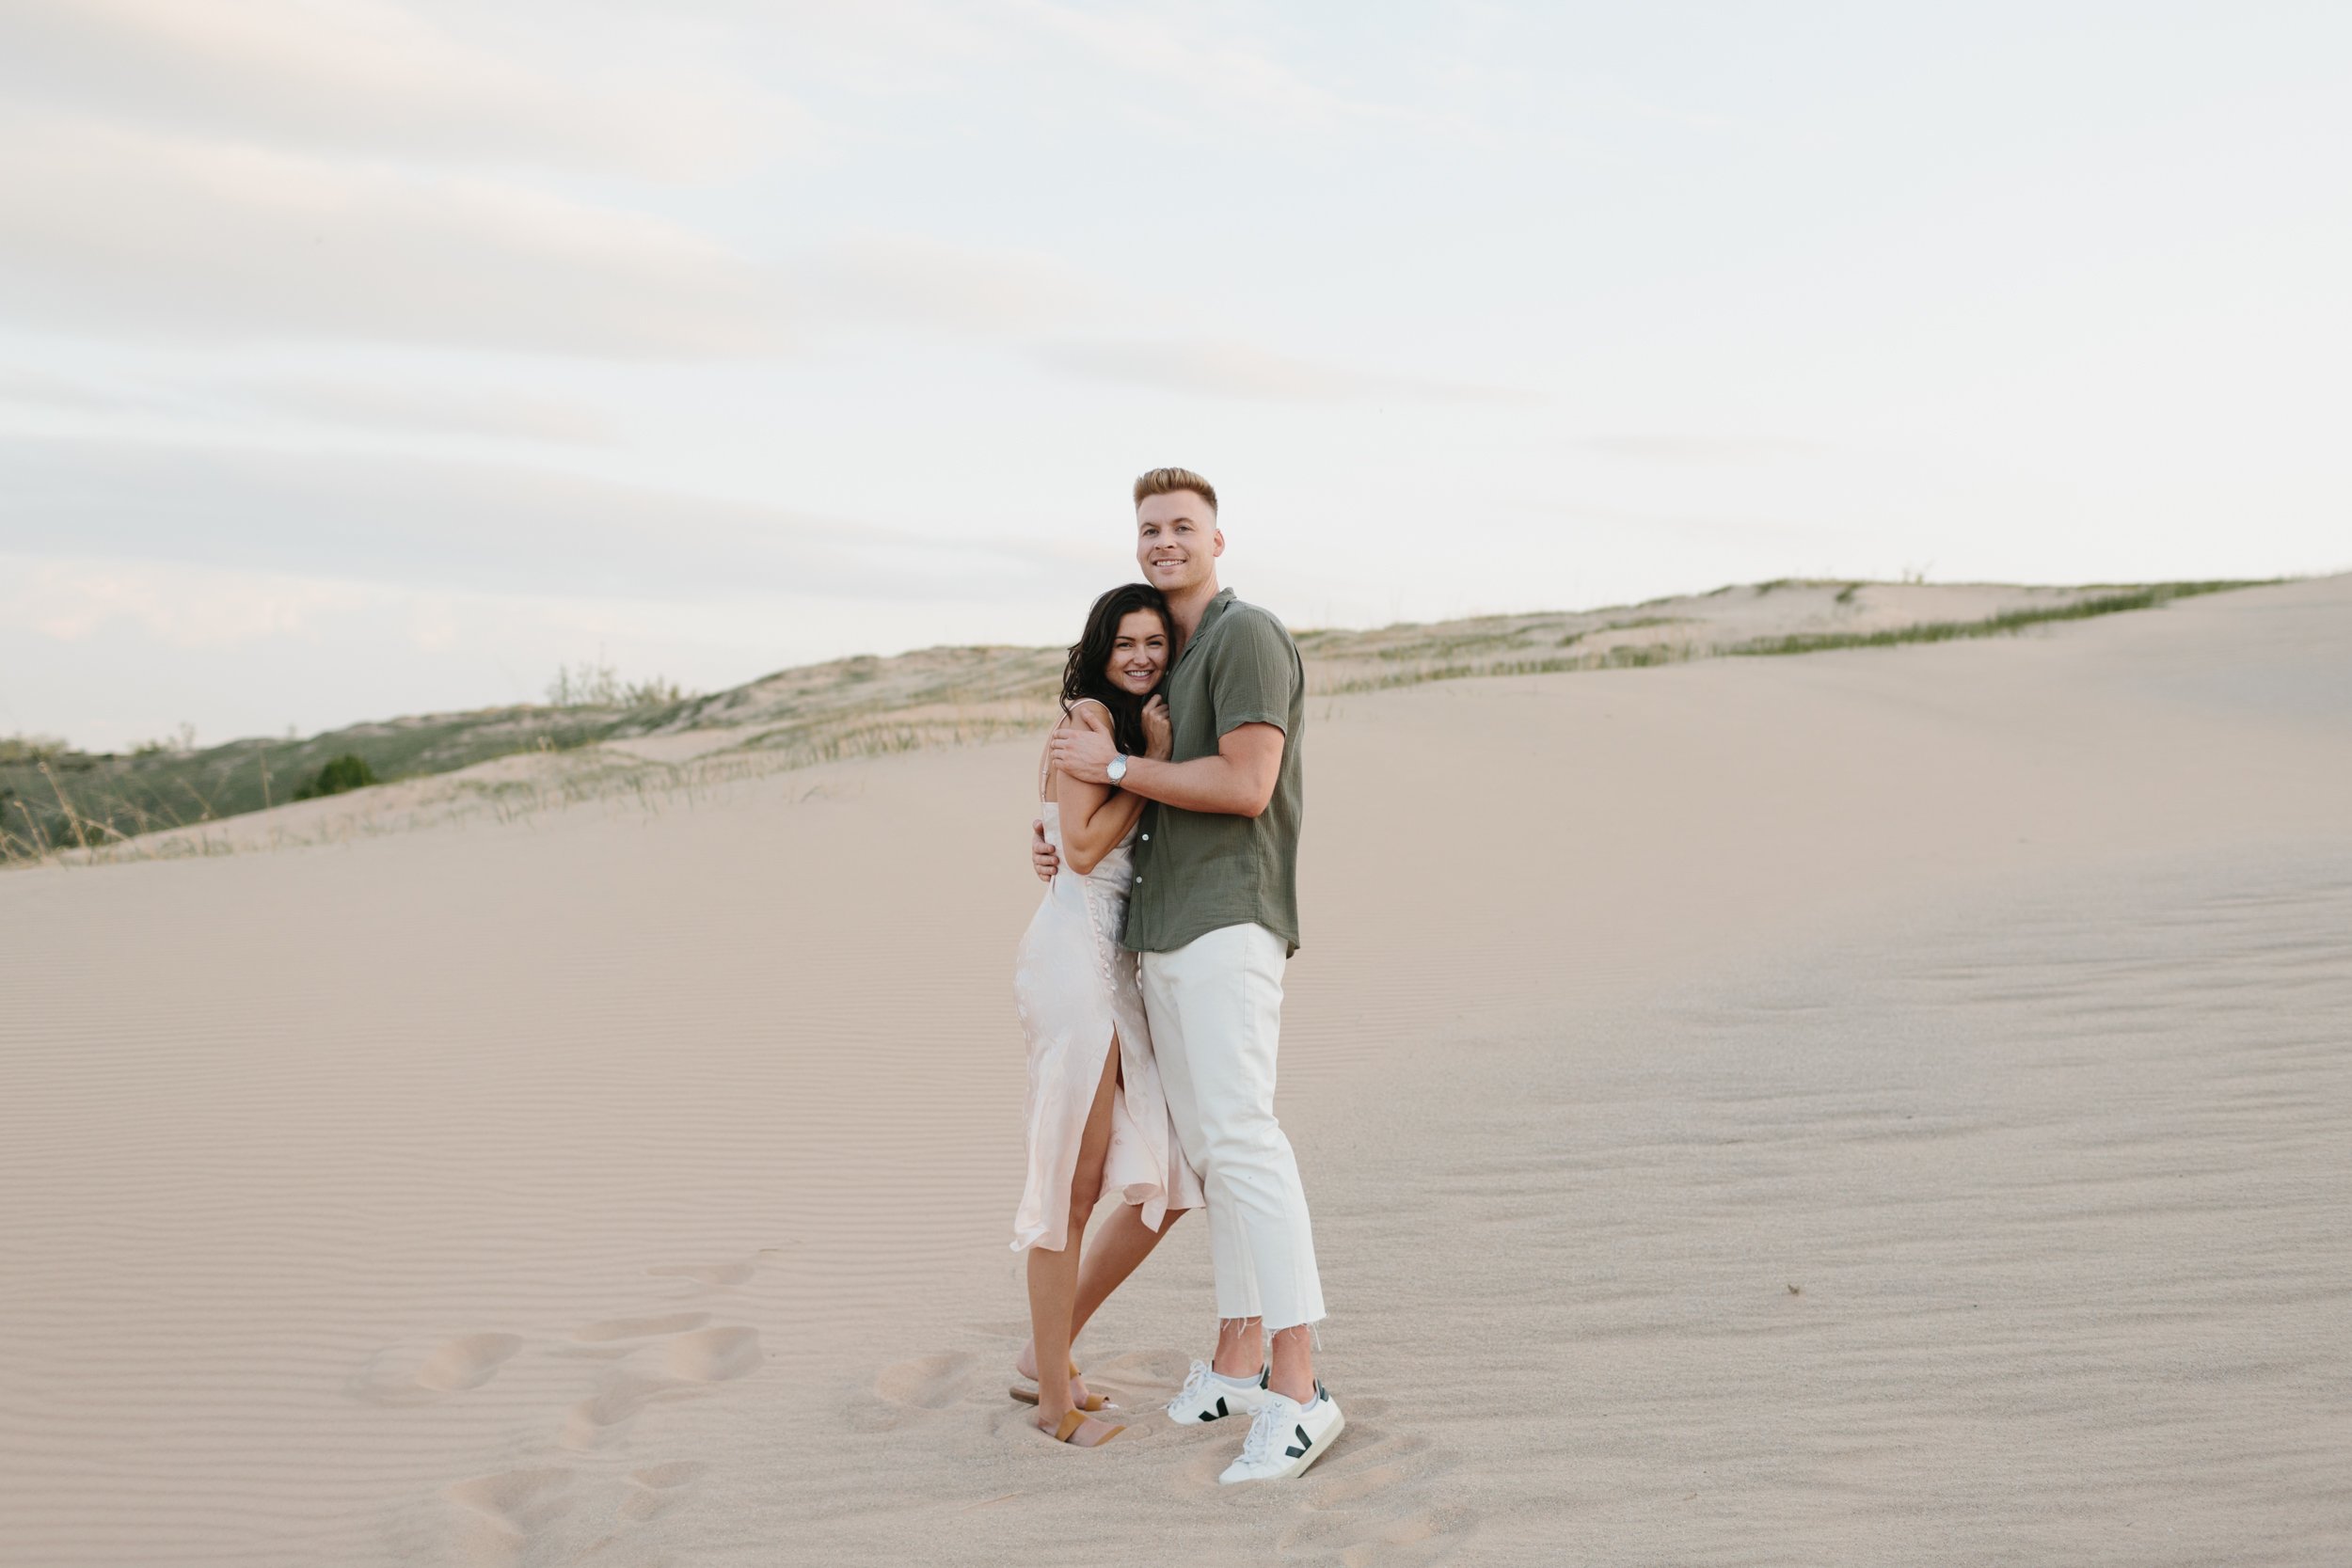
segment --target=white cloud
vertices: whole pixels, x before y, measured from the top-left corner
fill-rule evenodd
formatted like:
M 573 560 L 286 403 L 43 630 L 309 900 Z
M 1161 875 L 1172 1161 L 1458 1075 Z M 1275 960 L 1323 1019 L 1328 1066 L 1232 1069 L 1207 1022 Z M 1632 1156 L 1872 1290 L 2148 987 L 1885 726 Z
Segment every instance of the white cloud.
M 779 271 L 672 222 L 473 178 L 432 179 L 227 144 L 167 139 L 77 121 L 0 119 L 0 274 L 13 296 L 11 312 L 109 334 L 167 334 L 197 339 L 328 337 L 591 353 L 735 356 L 778 351 L 791 340 L 790 298 Z
M 1085 55 L 1091 70 L 1152 83 L 1158 92 L 1120 94 L 1121 104 L 1164 129 L 1200 135 L 1229 134 L 1238 128 L 1329 135 L 1361 129 L 1462 130 L 1458 122 L 1435 119 L 1403 105 L 1348 95 L 1311 79 L 1225 26 L 1204 34 L 1135 9 L 1102 11 L 1044 0 L 1016 0 L 1008 12 L 1040 38 L 1072 46 Z
M 1072 562 L 1016 544 L 947 541 L 797 515 L 780 507 L 749 505 L 515 466 L 349 452 L 329 454 L 117 440 L 0 439 L 0 550 L 31 556 L 176 560 L 202 565 L 425 589 L 683 602 L 778 592 L 858 597 L 982 600 L 1040 582 L 1081 581 Z
M 1586 436 L 1565 444 L 1598 455 L 1665 464 L 1750 464 L 1817 455 L 1823 450 L 1819 443 L 1790 438 L 1656 434 Z
M 9 286 L 0 315 L 108 337 L 204 343 L 326 340 L 632 356 L 744 358 L 796 353 L 819 330 L 883 325 L 950 336 L 995 336 L 1071 328 L 1112 312 L 1114 296 L 1051 255 L 870 231 L 826 242 L 790 258 L 756 258 L 672 220 L 473 176 L 434 175 L 48 118 L 0 117 L 0 281 Z
M 146 414 L 171 407 L 168 401 L 149 393 L 28 369 L 0 370 L 0 408 L 30 413 L 109 416 Z
M 1669 513 L 1589 502 L 1536 499 L 1518 501 L 1516 509 L 1577 524 L 1645 536 L 1670 538 L 1691 543 L 1766 551 L 1852 549 L 1867 542 L 1850 528 L 1756 515 L 1700 515 Z M 1787 565 L 1786 554 L 1772 558 Z
M 210 439 L 298 431 L 379 438 L 452 436 L 579 445 L 609 445 L 617 434 L 611 419 L 596 406 L 533 386 L 433 385 L 328 374 L 224 378 L 114 378 L 99 381 L 24 370 L 0 372 L 0 429 L 12 424 L 26 432 L 188 436 Z
M 615 434 L 610 419 L 591 405 L 551 393 L 460 386 L 430 388 L 334 377 L 316 376 L 253 383 L 224 390 L 222 395 L 262 412 L 321 425 L 385 435 L 457 436 L 583 445 L 608 444 Z
M 1172 341 L 1063 341 L 1041 349 L 1040 356 L 1053 367 L 1089 377 L 1206 397 L 1308 403 L 1331 403 L 1390 398 L 1436 403 L 1529 403 L 1541 401 L 1537 394 L 1518 388 L 1338 366 L 1287 356 L 1238 341 L 1196 339 Z
M 0 613 L 59 641 L 79 642 L 124 622 L 166 645 L 183 648 L 215 648 L 309 634 L 323 616 L 348 612 L 367 598 L 357 585 L 265 572 L 211 570 L 153 562 L 69 558 L 22 560 L 0 601 Z
M 73 4 L 0 6 L 0 83 L 16 101 L 45 100 L 135 120 L 328 150 L 418 158 L 515 160 L 665 176 L 704 172 L 739 162 L 780 136 L 792 113 L 778 102 L 708 77 L 647 87 L 643 68 L 599 80 L 570 79 L 546 68 L 549 51 L 504 53 L 462 40 L 410 8 L 370 0 L 73 0 Z
M 823 301 L 828 314 L 844 313 L 890 324 L 949 333 L 993 335 L 1033 331 L 1107 311 L 1112 303 L 1107 292 L 1055 258 L 1040 253 L 984 249 L 910 235 L 868 234 L 834 242 L 794 268 L 810 296 Z

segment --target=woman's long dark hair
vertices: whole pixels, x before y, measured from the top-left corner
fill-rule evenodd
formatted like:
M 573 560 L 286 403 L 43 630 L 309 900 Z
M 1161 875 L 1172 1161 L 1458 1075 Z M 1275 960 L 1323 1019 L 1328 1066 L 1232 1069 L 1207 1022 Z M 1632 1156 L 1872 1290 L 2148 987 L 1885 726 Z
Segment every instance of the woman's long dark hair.
M 1172 624 L 1162 592 L 1145 583 L 1128 583 L 1105 592 L 1093 603 L 1080 641 L 1071 646 L 1062 681 L 1061 705 L 1065 714 L 1083 697 L 1102 701 L 1112 716 L 1115 738 L 1121 752 L 1140 755 L 1147 747 L 1140 713 L 1149 694 L 1139 697 L 1112 683 L 1105 673 L 1123 617 L 1139 610 L 1156 614 L 1172 645 Z

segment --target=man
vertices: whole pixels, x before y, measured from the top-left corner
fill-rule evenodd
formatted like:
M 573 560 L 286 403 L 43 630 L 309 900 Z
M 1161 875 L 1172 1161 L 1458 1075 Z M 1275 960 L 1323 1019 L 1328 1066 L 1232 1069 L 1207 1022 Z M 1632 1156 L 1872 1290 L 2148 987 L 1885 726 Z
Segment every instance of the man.
M 1283 965 L 1299 945 L 1295 875 L 1300 817 L 1304 677 L 1298 649 L 1278 618 L 1219 588 L 1216 566 L 1224 547 L 1213 485 L 1190 470 L 1162 467 L 1135 482 L 1138 563 L 1168 602 L 1179 649 L 1165 687 L 1174 731 L 1170 760 L 1120 755 L 1110 736 L 1072 728 L 1054 738 L 1053 764 L 1078 780 L 1119 786 L 1151 801 L 1137 844 L 1123 945 L 1137 952 L 1152 1040 L 1179 1139 L 1206 1190 L 1220 1328 L 1212 1361 L 1198 1362 L 1168 1413 L 1186 1425 L 1248 1411 L 1253 1420 L 1241 1455 L 1219 1477 L 1226 1483 L 1295 1477 L 1320 1457 L 1344 1426 L 1341 1410 L 1314 1377 L 1312 1325 L 1325 1316 L 1305 1197 L 1293 1150 L 1273 1112 Z M 1041 874 L 1050 876 L 1055 858 L 1041 837 L 1034 847 Z

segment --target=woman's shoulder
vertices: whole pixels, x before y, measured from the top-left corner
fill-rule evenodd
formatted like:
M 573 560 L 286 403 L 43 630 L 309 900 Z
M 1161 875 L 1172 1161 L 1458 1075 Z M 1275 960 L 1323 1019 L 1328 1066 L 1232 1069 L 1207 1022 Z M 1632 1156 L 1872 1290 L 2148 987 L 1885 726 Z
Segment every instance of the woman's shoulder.
M 1105 727 L 1110 726 L 1113 717 L 1106 704 L 1094 697 L 1088 696 L 1075 699 L 1065 711 L 1068 719 L 1089 723 L 1098 723 Z

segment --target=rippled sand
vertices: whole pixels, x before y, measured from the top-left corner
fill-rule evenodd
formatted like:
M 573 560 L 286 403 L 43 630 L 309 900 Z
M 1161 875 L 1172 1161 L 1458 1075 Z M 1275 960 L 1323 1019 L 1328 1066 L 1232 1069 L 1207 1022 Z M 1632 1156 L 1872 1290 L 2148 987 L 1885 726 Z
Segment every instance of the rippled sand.
M 1305 1164 L 1333 1307 L 1323 1365 L 1350 1431 L 1304 1482 L 1233 1492 L 1213 1484 L 1239 1433 L 1144 1422 L 1099 1453 L 1052 1448 L 1003 1396 L 1025 1306 L 1006 1236 L 1021 1164 L 1009 953 L 1036 895 L 1024 863 L 1032 744 L 835 764 L 655 813 L 583 811 L 224 859 L 26 871 L 1 878 L 0 1187 L 0 1560 L 36 1563 L 1087 1563 L 1204 1559 L 1344 1563 L 2336 1563 L 2352 1560 L 2352 580 L 2228 594 L 1992 642 L 1435 685 L 1322 698 L 1311 715 L 1305 949 L 1292 968 L 1282 1109 Z M 1132 1404 L 1165 1397 L 1209 1318 L 1204 1228 L 1188 1221 L 1079 1348 L 1095 1384 Z

